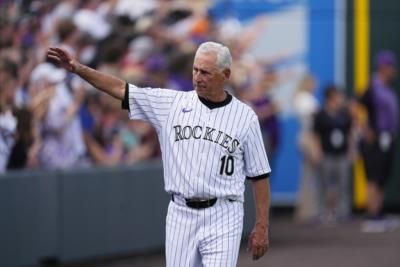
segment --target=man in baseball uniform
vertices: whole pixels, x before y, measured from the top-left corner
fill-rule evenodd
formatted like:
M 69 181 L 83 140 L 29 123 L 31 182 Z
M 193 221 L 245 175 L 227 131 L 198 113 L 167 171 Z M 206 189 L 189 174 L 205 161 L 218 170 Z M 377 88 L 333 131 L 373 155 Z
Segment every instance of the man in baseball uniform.
M 122 101 L 122 106 L 129 110 L 129 118 L 149 121 L 156 129 L 160 142 L 164 167 L 165 189 L 171 196 L 166 222 L 166 261 L 168 266 L 236 266 L 243 225 L 244 182 L 246 178 L 252 181 L 256 212 L 255 226 L 249 238 L 249 248 L 252 252 L 253 258 L 257 259 L 264 255 L 268 248 L 269 208 L 270 191 L 268 178 L 271 171 L 264 147 L 258 119 L 253 110 L 224 90 L 224 84 L 229 79 L 232 59 L 228 48 L 218 43 L 207 42 L 200 45 L 195 55 L 193 67 L 193 81 L 194 91 L 184 92 L 165 89 L 141 88 L 104 73 L 99 72 L 77 62 L 65 51 L 59 48 L 49 48 L 47 56 L 68 70 L 77 74 L 100 90 Z

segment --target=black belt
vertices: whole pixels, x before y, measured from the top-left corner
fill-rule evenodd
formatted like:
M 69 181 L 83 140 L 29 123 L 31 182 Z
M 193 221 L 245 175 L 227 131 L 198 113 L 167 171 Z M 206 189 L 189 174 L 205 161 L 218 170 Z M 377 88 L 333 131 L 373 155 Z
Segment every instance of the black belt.
M 206 208 L 211 207 L 217 202 L 217 198 L 205 199 L 186 199 L 185 197 L 185 201 L 186 205 L 187 206 L 194 209 L 202 209 Z M 171 195 L 172 201 L 174 201 L 174 195 Z

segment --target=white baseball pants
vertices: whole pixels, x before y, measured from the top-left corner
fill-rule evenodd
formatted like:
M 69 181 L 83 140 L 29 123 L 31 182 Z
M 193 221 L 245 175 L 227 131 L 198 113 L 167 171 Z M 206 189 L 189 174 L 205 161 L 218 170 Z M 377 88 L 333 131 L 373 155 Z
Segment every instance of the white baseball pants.
M 214 206 L 203 209 L 195 209 L 187 207 L 183 198 L 175 197 L 174 201 L 170 201 L 166 222 L 166 262 L 168 267 L 176 267 L 219 266 L 223 267 L 236 266 L 239 250 L 243 226 L 243 203 L 239 201 L 231 201 L 227 199 L 218 199 Z

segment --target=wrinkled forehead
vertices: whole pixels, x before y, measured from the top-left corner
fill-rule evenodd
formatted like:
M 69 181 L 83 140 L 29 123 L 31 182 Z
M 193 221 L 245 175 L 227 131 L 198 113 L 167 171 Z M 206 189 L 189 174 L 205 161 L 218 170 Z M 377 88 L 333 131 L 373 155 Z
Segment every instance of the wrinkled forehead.
M 210 68 L 217 67 L 217 56 L 215 52 L 197 52 L 194 59 L 194 65 L 197 66 L 209 67 Z

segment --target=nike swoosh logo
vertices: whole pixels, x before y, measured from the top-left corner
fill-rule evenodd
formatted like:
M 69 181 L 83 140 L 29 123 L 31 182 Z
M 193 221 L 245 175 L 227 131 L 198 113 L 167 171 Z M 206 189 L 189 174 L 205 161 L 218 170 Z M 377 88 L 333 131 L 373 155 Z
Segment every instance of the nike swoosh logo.
M 184 113 L 190 112 L 193 110 L 191 109 L 183 108 L 182 111 Z

